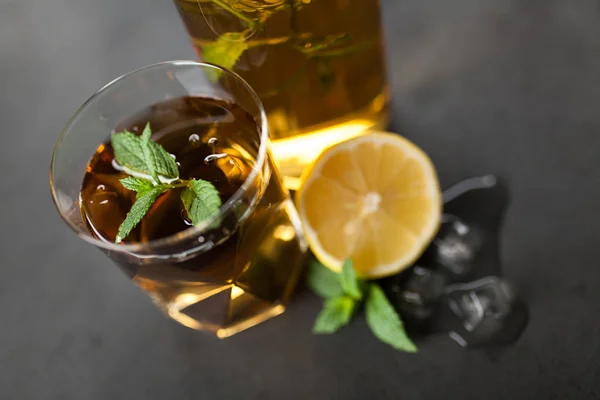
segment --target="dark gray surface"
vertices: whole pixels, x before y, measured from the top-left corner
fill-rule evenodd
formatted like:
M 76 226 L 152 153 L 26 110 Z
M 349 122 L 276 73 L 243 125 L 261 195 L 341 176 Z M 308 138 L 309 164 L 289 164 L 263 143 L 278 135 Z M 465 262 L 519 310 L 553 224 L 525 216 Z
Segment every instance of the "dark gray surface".
M 50 200 L 47 179 L 51 150 L 64 124 L 77 107 L 107 81 L 138 66 L 162 60 L 194 57 L 171 1 L 123 0 L 0 0 L 0 114 L 3 142 L 0 152 L 3 238 L 0 256 L 0 399 L 331 399 L 392 398 L 413 399 L 600 398 L 600 246 L 597 225 L 600 221 L 600 8 L 596 0 L 385 0 L 383 6 L 394 100 L 394 127 L 424 147 L 436 163 L 444 186 L 469 175 L 496 172 L 508 180 L 513 194 L 501 244 L 506 274 L 521 290 L 531 310 L 531 323 L 519 343 L 493 358 L 482 351 L 465 351 L 442 336 L 421 341 L 419 355 L 396 353 L 373 339 L 360 316 L 344 331 L 331 337 L 315 337 L 309 332 L 321 302 L 309 293 L 300 292 L 285 315 L 223 342 L 170 322 L 101 254 L 75 237 L 60 220 Z

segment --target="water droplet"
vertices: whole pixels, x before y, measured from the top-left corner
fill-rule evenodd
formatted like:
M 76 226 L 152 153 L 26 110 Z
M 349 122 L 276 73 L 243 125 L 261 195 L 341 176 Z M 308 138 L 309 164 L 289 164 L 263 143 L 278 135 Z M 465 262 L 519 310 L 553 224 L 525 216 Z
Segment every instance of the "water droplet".
M 200 140 L 200 138 L 198 134 L 191 134 L 188 139 L 190 143 L 195 144 L 199 142 Z
M 136 126 L 135 125 L 132 129 L 132 131 L 137 132 L 139 131 L 139 128 Z
M 198 240 L 200 243 L 204 243 L 205 242 L 205 238 L 202 236 L 201 235 L 198 239 Z
M 98 185 L 96 189 L 99 190 L 105 191 L 104 190 L 106 189 L 105 185 L 101 184 L 99 185 Z
M 107 204 L 108 203 L 108 199 L 104 199 L 106 200 L 102 200 L 99 204 Z
M 206 165 L 210 165 L 215 161 L 222 158 L 227 157 L 227 154 L 225 153 L 220 153 L 218 154 L 212 154 L 205 157 L 204 162 Z
M 210 147 L 211 145 L 211 150 L 214 152 L 216 152 L 216 147 L 218 143 L 218 139 L 215 137 L 210 137 L 207 142 Z
M 124 170 L 123 169 L 123 167 L 119 165 L 116 161 L 116 159 L 114 159 L 111 161 L 111 165 L 115 170 L 120 171 Z
M 193 224 L 190 219 L 189 219 L 186 211 L 185 210 L 181 210 L 181 215 L 182 219 L 186 225 L 191 226 L 193 226 Z

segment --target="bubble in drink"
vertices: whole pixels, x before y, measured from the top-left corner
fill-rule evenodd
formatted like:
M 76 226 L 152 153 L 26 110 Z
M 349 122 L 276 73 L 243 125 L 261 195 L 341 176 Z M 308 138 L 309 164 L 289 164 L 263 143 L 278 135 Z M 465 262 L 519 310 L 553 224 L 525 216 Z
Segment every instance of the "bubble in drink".
M 213 163 L 217 160 L 227 157 L 227 154 L 223 153 L 219 153 L 221 154 L 213 154 L 209 155 L 204 158 L 204 163 L 208 165 L 212 164 Z

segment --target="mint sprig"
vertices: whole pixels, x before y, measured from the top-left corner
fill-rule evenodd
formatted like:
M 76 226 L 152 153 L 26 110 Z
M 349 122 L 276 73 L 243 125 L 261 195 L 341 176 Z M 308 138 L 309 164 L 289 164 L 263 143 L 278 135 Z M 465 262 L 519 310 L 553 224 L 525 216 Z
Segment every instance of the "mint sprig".
M 352 261 L 348 258 L 343 264 L 342 270 L 339 276 L 340 283 L 343 291 L 353 299 L 357 301 L 361 300 L 363 296 L 360 288 L 359 287 L 359 282 L 357 278 L 355 270 L 354 270 Z
M 322 264 L 315 260 L 311 260 L 309 263 L 306 278 L 308 286 L 318 295 L 326 299 L 341 296 L 345 293 L 344 292 L 340 283 L 340 279 L 338 274 L 323 266 Z
M 371 283 L 369 286 L 365 309 L 366 309 L 366 320 L 368 325 L 375 336 L 383 342 L 390 345 L 398 350 L 409 352 L 417 352 L 417 348 L 407 335 L 404 329 L 402 321 L 385 295 L 382 289 L 376 284 Z
M 179 170 L 175 160 L 162 146 L 152 141 L 151 138 L 152 133 L 150 128 L 150 124 L 148 122 L 140 138 L 144 159 L 149 173 L 153 178 L 156 184 L 160 184 L 159 174 L 169 179 L 175 179 L 179 177 Z
M 119 227 L 115 242 L 117 243 L 121 242 L 123 238 L 127 237 L 148 211 L 152 205 L 159 196 L 170 188 L 169 185 L 159 185 L 143 192 L 142 195 L 138 195 L 135 202 L 122 223 Z
M 189 183 L 187 188 L 182 192 L 181 197 L 184 207 L 190 219 L 194 225 L 198 225 L 203 221 L 212 217 L 218 214 L 221 201 L 219 194 L 215 187 L 209 182 L 202 180 L 191 180 Z
M 147 124 L 141 136 L 126 131 L 113 134 L 111 139 L 115 160 L 129 176 L 119 181 L 126 189 L 137 192 L 136 199 L 125 219 L 119 227 L 115 242 L 119 243 L 131 233 L 161 194 L 178 187 L 186 187 L 181 195 L 181 200 L 190 220 L 195 225 L 199 225 L 205 220 L 217 215 L 222 204 L 218 191 L 210 182 L 200 179 L 184 180 L 179 178 L 179 169 L 175 159 L 162 146 L 151 139 L 152 134 L 150 124 Z
M 127 189 L 138 193 L 138 196 L 151 189 L 154 187 L 153 182 L 143 179 L 131 176 L 126 177 L 120 180 L 121 184 Z
M 335 273 L 316 261 L 310 262 L 306 278 L 308 286 L 317 294 L 325 299 L 324 305 L 315 322 L 313 332 L 319 334 L 329 334 L 334 333 L 347 325 L 363 300 L 365 301 L 366 320 L 368 325 L 375 336 L 380 340 L 398 350 L 409 352 L 417 352 L 417 348 L 405 332 L 402 321 L 383 291 L 376 283 L 371 283 L 358 279 L 351 260 L 345 260 L 340 273 Z
M 135 173 L 150 175 L 154 180 L 156 184 L 161 183 L 159 175 L 169 180 L 173 180 L 179 177 L 178 167 L 173 157 L 161 146 L 150 139 L 152 134 L 149 122 L 145 127 L 141 136 L 136 135 L 128 131 L 113 134 L 110 141 L 114 151 L 114 157 L 120 165 Z
M 329 334 L 337 331 L 348 324 L 352 317 L 357 306 L 357 302 L 351 297 L 341 295 L 343 296 L 334 297 L 326 300 L 323 308 L 317 318 L 312 332 L 319 334 Z

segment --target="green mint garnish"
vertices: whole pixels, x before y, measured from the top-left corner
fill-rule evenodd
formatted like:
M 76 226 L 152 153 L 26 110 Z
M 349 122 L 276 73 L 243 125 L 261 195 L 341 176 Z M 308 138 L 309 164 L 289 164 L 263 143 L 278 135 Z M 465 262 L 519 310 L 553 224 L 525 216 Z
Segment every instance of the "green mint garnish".
M 179 170 L 175 160 L 162 146 L 152 141 L 151 138 L 152 133 L 150 128 L 150 124 L 148 123 L 143 132 L 141 138 L 141 146 L 146 164 L 148 167 L 149 172 L 157 184 L 160 183 L 159 175 L 163 176 L 169 179 L 174 179 L 179 177 Z
M 209 182 L 200 179 L 186 180 L 180 179 L 178 166 L 174 158 L 159 144 L 151 140 L 152 132 L 148 123 L 140 137 L 128 131 L 112 134 L 111 141 L 116 162 L 125 169 L 127 173 L 136 174 L 119 180 L 126 189 L 137 192 L 136 200 L 119 228 L 115 242 L 118 243 L 128 236 L 146 214 L 158 197 L 167 191 L 177 187 L 186 187 L 181 196 L 182 202 L 189 218 L 195 226 L 219 213 L 221 202 L 217 189 Z
M 120 165 L 138 173 L 147 174 L 151 176 L 157 184 L 160 183 L 159 175 L 169 180 L 177 179 L 179 175 L 178 167 L 173 157 L 161 146 L 151 140 L 151 132 L 150 125 L 147 124 L 141 137 L 127 131 L 113 134 L 111 138 L 111 143 L 114 150 L 115 158 Z
M 147 180 L 131 176 L 126 177 L 120 180 L 121 184 L 127 189 L 138 193 L 138 196 L 149 190 L 153 188 L 154 186 L 152 182 Z
M 377 284 L 371 283 L 369 286 L 368 294 L 365 307 L 367 323 L 374 335 L 380 340 L 398 350 L 409 352 L 417 352 L 417 348 L 407 335 L 404 329 L 402 321 L 388 300 L 383 291 Z
M 114 152 L 114 157 L 120 165 L 136 172 L 145 173 L 149 173 L 142 151 L 140 137 L 128 131 L 125 131 L 120 133 L 116 133 L 111 136 L 111 142 Z
M 141 220 L 148 211 L 154 202 L 159 196 L 161 194 L 169 189 L 170 185 L 161 184 L 146 191 L 140 196 L 138 192 L 138 197 L 119 228 L 115 242 L 117 243 L 121 242 L 123 238 L 127 237 L 131 231 Z
M 316 260 L 311 260 L 308 266 L 308 271 L 306 275 L 307 285 L 318 295 L 326 299 L 341 296 L 345 293 L 344 292 L 340 283 L 339 275 L 324 266 Z
M 317 318 L 313 329 L 313 333 L 324 334 L 331 334 L 346 326 L 363 300 L 365 300 L 366 317 L 368 325 L 375 336 L 380 340 L 398 350 L 409 352 L 416 352 L 417 348 L 407 335 L 405 331 L 400 317 L 386 297 L 382 289 L 376 283 L 368 283 L 357 278 L 353 265 L 351 260 L 346 260 L 339 275 L 316 261 L 312 261 L 309 265 L 306 279 L 309 287 L 317 294 L 325 299 L 324 306 Z
M 312 332 L 319 334 L 332 334 L 348 324 L 352 317 L 357 306 L 357 302 L 350 297 L 346 296 L 340 296 L 325 300 L 324 306 L 317 318 Z
M 203 180 L 191 180 L 188 184 L 187 188 L 182 192 L 181 197 L 184 206 L 188 216 L 194 225 L 198 225 L 204 220 L 211 218 L 217 214 L 222 203 L 218 192 L 211 183 Z
M 341 274 L 339 276 L 340 283 L 344 292 L 348 295 L 355 300 L 359 301 L 363 298 L 361 291 L 359 287 L 359 282 L 356 276 L 352 261 L 349 259 L 343 263 Z

